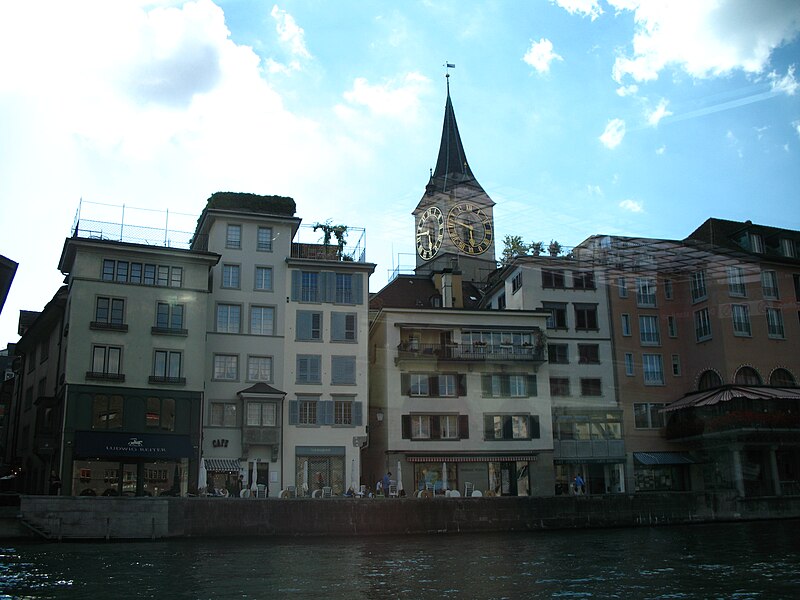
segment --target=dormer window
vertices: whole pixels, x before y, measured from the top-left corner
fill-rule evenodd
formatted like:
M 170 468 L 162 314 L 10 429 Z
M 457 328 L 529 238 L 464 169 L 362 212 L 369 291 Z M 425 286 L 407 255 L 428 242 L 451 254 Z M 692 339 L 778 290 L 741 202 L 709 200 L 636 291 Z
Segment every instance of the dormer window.
M 795 258 L 797 254 L 794 240 L 786 238 L 782 238 L 780 241 L 781 253 L 784 257 Z
M 764 253 L 764 245 L 762 236 L 758 234 L 754 233 L 749 233 L 750 241 L 750 248 L 753 253 L 757 253 L 761 254 Z

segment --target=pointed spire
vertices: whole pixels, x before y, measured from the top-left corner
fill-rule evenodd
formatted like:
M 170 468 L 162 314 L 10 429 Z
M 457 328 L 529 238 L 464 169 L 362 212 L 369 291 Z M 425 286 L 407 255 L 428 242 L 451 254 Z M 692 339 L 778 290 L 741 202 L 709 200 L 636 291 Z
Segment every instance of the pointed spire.
M 446 76 L 447 86 L 447 96 L 442 134 L 436 167 L 431 176 L 427 189 L 431 193 L 436 191 L 445 192 L 451 189 L 456 185 L 469 185 L 478 189 L 482 189 L 475 178 L 468 164 L 458 129 L 450 95 L 449 72 Z

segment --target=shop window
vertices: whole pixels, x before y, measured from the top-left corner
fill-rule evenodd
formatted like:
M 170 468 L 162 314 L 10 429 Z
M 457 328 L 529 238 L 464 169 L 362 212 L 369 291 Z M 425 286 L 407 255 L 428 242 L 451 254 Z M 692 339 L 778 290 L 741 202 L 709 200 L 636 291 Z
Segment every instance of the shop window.
M 92 429 L 96 430 L 121 429 L 123 425 L 123 397 L 119 395 L 113 395 L 97 394 L 93 396 L 92 412 L 93 416 L 92 421 Z
M 150 428 L 156 428 L 168 431 L 174 431 L 175 423 L 175 400 L 171 398 L 148 397 L 146 411 L 146 426 Z

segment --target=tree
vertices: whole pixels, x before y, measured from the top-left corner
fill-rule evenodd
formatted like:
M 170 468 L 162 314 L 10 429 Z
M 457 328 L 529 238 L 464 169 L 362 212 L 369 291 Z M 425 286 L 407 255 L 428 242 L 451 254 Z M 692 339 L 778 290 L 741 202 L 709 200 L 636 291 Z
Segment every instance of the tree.
M 523 242 L 521 236 L 516 236 L 506 235 L 503 239 L 504 248 L 503 248 L 501 260 L 503 264 L 508 264 L 517 256 L 527 255 L 529 250 L 529 246 Z
M 551 257 L 556 257 L 561 253 L 562 249 L 561 244 L 552 239 L 548 247 L 548 251 Z

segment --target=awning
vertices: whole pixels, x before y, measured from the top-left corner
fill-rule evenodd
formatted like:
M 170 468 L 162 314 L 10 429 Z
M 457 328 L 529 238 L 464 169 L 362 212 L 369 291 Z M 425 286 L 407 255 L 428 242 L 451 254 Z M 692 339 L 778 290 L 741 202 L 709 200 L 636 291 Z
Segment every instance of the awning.
M 220 472 L 240 472 L 240 465 L 238 459 L 212 458 L 205 458 L 205 466 L 207 471 Z
M 534 454 L 526 455 L 510 455 L 506 456 L 500 455 L 489 455 L 485 456 L 467 455 L 456 455 L 438 456 L 434 455 L 416 456 L 406 456 L 407 462 L 415 463 L 466 462 L 514 462 L 518 461 L 523 462 L 536 461 L 538 455 Z
M 674 465 L 693 464 L 696 462 L 686 453 L 679 452 L 660 451 L 656 452 L 634 452 L 633 456 L 636 461 L 643 465 Z
M 800 388 L 791 388 L 767 386 L 726 385 L 712 389 L 688 394 L 665 407 L 661 412 L 667 412 L 687 408 L 713 405 L 739 398 L 754 400 L 788 399 L 795 400 L 800 399 Z

